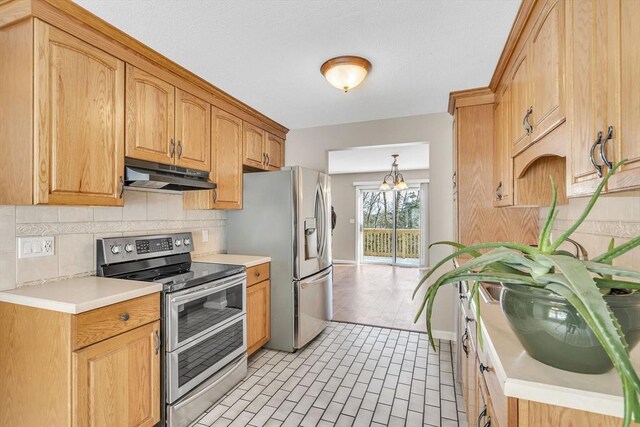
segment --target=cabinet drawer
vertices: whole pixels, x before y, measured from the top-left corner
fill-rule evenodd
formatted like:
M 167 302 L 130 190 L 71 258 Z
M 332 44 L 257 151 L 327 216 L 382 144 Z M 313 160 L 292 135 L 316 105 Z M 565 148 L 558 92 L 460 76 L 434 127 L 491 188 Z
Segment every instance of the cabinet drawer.
M 270 278 L 270 263 L 264 263 L 259 265 L 251 267 L 246 270 L 247 278 L 247 288 L 253 285 L 268 279 Z
M 72 345 L 75 350 L 117 335 L 154 321 L 160 319 L 160 307 L 159 292 L 149 295 L 125 301 L 79 314 L 73 317 L 74 329 Z

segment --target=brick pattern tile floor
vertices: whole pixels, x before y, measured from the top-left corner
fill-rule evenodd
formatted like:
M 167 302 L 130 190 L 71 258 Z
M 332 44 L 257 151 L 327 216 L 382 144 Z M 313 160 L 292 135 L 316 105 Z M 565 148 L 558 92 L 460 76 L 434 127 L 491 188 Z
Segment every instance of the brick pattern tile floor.
M 454 354 L 451 341 L 436 340 L 436 351 L 429 347 L 426 334 L 360 325 L 333 322 L 312 342 L 296 354 L 263 349 L 250 358 L 247 378 L 212 407 L 194 425 L 198 427 L 225 426 L 467 426 L 460 386 L 454 381 L 453 370 Z

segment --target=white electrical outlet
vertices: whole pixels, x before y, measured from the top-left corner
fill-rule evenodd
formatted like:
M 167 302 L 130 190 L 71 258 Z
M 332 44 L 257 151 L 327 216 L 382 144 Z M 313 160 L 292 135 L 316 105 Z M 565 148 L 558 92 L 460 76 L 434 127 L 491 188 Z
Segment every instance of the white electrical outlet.
M 24 237 L 18 238 L 18 248 L 19 252 L 18 255 L 20 259 L 24 258 L 48 256 L 54 255 L 55 247 L 54 236 L 42 236 L 40 237 Z
M 354 218 L 350 218 L 349 221 L 350 224 L 354 224 L 355 223 L 355 219 Z
M 202 242 L 208 242 L 209 238 L 209 235 L 208 230 L 204 229 L 202 231 Z

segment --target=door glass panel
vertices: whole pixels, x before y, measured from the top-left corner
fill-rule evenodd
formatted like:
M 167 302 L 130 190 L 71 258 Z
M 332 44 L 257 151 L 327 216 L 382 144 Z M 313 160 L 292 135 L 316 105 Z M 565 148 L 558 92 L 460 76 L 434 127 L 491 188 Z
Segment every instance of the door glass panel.
M 203 332 L 214 328 L 228 320 L 242 313 L 243 307 L 242 283 L 185 303 L 177 305 L 178 315 L 178 346 L 186 340 Z
M 393 244 L 394 202 L 393 200 L 394 192 L 377 191 L 363 191 L 362 196 L 362 246 L 362 261 L 366 263 L 381 263 L 390 264 L 394 262 L 393 255 Z
M 405 191 L 395 192 L 396 198 L 395 204 L 396 208 L 396 263 L 400 265 L 415 266 L 419 266 L 420 260 L 420 193 L 418 189 L 410 189 Z
M 411 188 L 403 191 L 392 191 L 366 190 L 361 193 L 362 200 L 361 249 L 363 263 L 372 263 L 393 264 L 418 267 L 420 263 L 420 190 Z
M 243 339 L 244 335 L 243 320 L 240 320 L 211 335 L 200 343 L 181 352 L 178 356 L 178 386 L 181 387 L 197 376 L 215 365 L 226 357 L 243 347 Z

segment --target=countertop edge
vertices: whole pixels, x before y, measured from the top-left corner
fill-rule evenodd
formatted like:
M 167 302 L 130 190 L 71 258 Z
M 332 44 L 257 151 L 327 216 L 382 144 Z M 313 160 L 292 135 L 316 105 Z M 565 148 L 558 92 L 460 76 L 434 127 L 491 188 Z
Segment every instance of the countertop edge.
M 110 305 L 162 291 L 163 288 L 161 284 L 149 284 L 149 286 L 144 288 L 134 289 L 113 295 L 103 297 L 86 302 L 76 304 L 43 298 L 0 292 L 0 302 L 4 302 L 19 305 L 48 310 L 70 314 L 79 314 Z
M 247 268 L 271 262 L 271 257 L 267 256 L 230 254 L 212 254 L 210 255 L 198 256 L 193 258 L 194 261 L 208 263 L 219 263 L 237 265 L 242 265 Z M 247 260 L 242 261 L 238 259 L 234 259 L 234 257 L 243 258 L 252 258 Z

